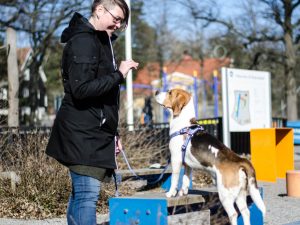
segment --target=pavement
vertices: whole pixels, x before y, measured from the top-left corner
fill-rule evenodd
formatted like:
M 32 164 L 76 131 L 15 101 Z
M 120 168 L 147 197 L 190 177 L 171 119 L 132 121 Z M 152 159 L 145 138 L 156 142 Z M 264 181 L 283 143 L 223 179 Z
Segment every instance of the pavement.
M 291 197 L 287 196 L 286 189 L 286 184 L 285 179 L 277 179 L 276 183 L 264 182 L 258 182 L 258 186 L 263 187 L 264 197 L 263 199 L 267 209 L 265 218 L 264 219 L 264 225 L 300 225 L 300 197 L 296 198 L 297 197 Z
M 9 219 L 1 218 L 0 221 L 0 225 L 67 225 L 67 223 L 66 218 L 59 218 L 40 220 L 34 220 L 30 219 L 26 220 L 20 219 Z M 97 215 L 97 225 L 109 225 L 109 215 L 107 214 L 103 214 L 105 215 Z
M 259 186 L 263 187 L 264 196 L 264 200 L 267 210 L 264 222 L 265 225 L 300 225 L 300 198 L 291 197 L 287 196 L 286 191 L 286 184 L 285 179 L 277 179 L 277 182 L 258 182 Z M 14 219 L 0 218 L 0 225 L 66 225 L 66 218 L 58 218 L 42 220 L 30 220 Z M 300 145 L 296 145 L 294 151 L 295 169 L 300 171 Z M 97 225 L 109 225 L 109 215 L 105 214 L 106 215 L 97 215 Z

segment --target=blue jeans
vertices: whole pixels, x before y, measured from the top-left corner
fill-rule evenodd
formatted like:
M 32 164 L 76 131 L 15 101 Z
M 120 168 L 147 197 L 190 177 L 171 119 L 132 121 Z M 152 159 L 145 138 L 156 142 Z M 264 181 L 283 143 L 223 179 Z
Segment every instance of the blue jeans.
M 69 201 L 67 212 L 67 219 L 68 225 L 96 225 L 96 207 L 99 196 L 100 188 L 100 181 L 94 178 L 78 174 L 71 171 L 70 170 L 70 174 L 72 182 L 72 192 Z

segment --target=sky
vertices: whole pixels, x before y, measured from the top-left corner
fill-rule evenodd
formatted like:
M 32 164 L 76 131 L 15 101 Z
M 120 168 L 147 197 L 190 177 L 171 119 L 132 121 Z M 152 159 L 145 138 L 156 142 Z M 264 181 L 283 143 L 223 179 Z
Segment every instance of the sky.
M 169 29 L 176 34 L 177 37 L 181 37 L 185 39 L 192 36 L 196 31 L 197 28 L 195 27 L 194 22 L 187 9 L 179 3 L 173 0 L 153 0 L 149 1 L 144 1 L 144 8 L 145 18 L 148 23 L 156 28 L 158 22 L 159 24 L 159 20 L 162 20 L 162 15 L 165 10 L 167 16 L 167 20 L 169 24 Z M 215 0 L 217 4 L 221 14 L 225 16 L 230 16 L 235 15 L 239 13 L 238 7 L 237 6 L 241 0 L 226 0 L 228 1 L 220 0 Z M 217 7 L 210 0 L 206 0 L 201 2 L 209 7 Z M 208 28 L 210 34 L 214 36 L 214 27 L 212 26 Z M 200 1 L 195 0 L 196 3 Z
M 195 34 L 196 30 L 195 25 L 194 27 L 194 22 L 189 14 L 185 8 L 174 0 L 144 0 L 144 11 L 145 15 L 144 17 L 147 22 L 153 27 L 157 27 L 157 25 L 162 19 L 163 12 L 166 11 L 169 29 L 174 35 L 183 39 L 193 38 L 193 34 Z M 229 0 L 225 1 L 221 0 L 214 0 L 218 2 L 219 6 L 224 14 L 228 14 L 228 10 L 225 9 L 231 8 L 230 12 L 233 12 L 232 7 L 236 2 L 241 0 Z M 18 36 L 18 44 L 20 47 L 29 45 L 29 39 L 26 35 L 22 34 Z M 209 32 L 210 35 L 214 35 L 214 31 L 213 26 Z M 211 0 L 207 0 L 205 1 L 211 3 Z M 201 2 L 205 2 L 204 0 Z
M 147 22 L 153 27 L 157 28 L 163 19 L 164 11 L 168 22 L 168 30 L 178 38 L 183 40 L 196 39 L 196 32 L 201 33 L 203 39 L 207 38 L 211 36 L 215 36 L 220 34 L 220 26 L 211 25 L 207 28 L 203 29 L 199 26 L 195 26 L 195 22 L 192 18 L 190 14 L 187 10 L 188 9 L 177 2 L 181 1 L 189 1 L 187 0 L 144 0 L 144 8 L 143 10 L 145 15 L 144 17 Z M 215 10 L 219 10 L 219 14 L 223 17 L 228 17 L 235 18 L 233 21 L 236 23 L 242 22 L 244 14 L 243 16 L 244 5 L 248 2 L 254 7 L 259 8 L 257 0 L 204 0 L 192 0 L 198 4 L 203 4 Z M 28 37 L 19 34 L 18 39 L 18 45 L 28 45 L 29 41 Z M 299 12 L 300 14 L 300 7 L 298 7 Z

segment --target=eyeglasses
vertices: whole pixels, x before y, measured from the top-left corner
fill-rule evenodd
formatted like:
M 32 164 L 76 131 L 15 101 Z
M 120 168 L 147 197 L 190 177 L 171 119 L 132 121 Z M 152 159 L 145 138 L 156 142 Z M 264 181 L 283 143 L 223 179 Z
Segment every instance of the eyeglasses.
M 112 16 L 113 20 L 113 22 L 117 24 L 117 23 L 121 23 L 119 24 L 121 25 L 119 29 L 125 29 L 126 27 L 126 26 L 125 22 L 123 18 L 114 16 L 108 9 L 104 7 L 105 10 Z

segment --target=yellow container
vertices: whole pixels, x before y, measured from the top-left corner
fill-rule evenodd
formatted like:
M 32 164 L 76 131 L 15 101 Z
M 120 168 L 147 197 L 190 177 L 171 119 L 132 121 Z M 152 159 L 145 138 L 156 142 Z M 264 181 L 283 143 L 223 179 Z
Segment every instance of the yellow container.
M 258 181 L 265 181 L 276 182 L 276 178 L 285 178 L 287 170 L 294 170 L 294 153 L 293 130 L 289 128 L 269 128 L 265 129 L 254 129 L 250 130 L 250 138 L 251 160 L 254 167 L 256 171 L 256 176 Z

